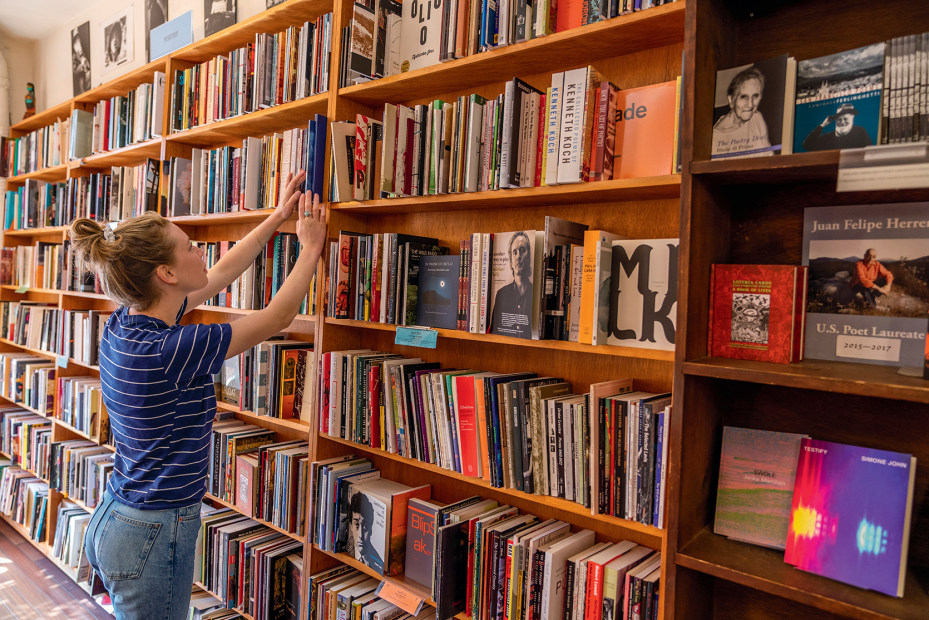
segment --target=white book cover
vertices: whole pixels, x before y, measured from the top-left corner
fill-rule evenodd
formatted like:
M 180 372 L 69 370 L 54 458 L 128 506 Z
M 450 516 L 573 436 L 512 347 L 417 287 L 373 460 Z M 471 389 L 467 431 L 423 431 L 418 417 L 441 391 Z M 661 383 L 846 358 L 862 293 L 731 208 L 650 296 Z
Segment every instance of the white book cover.
M 588 67 L 583 67 L 565 72 L 563 90 L 561 101 L 560 134 L 558 140 L 557 183 L 575 183 L 583 180 L 583 169 L 582 153 L 583 149 L 585 112 L 588 77 Z
M 405 72 L 439 64 L 443 8 L 444 0 L 411 0 L 402 4 L 403 9 L 402 16 L 400 46 L 400 71 Z
M 469 279 L 470 283 L 469 298 L 469 313 L 468 311 L 469 322 L 468 331 L 471 333 L 479 333 L 480 315 L 480 306 L 481 266 L 483 236 L 480 232 L 471 234 L 471 254 Z
M 259 191 L 261 183 L 260 166 L 262 151 L 262 142 L 260 138 L 254 137 L 247 137 L 245 141 L 244 148 L 247 165 L 246 164 L 244 183 L 244 199 L 241 206 L 245 210 L 255 210 L 259 208 L 258 201 Z
M 333 168 L 334 172 L 334 198 L 336 202 L 353 200 L 353 185 L 352 178 L 354 167 L 354 157 L 355 123 L 347 121 L 331 123 Z
M 386 103 L 383 114 L 384 137 L 381 155 L 380 176 L 380 182 L 379 186 L 381 194 L 390 194 L 394 192 L 395 182 L 395 177 L 394 173 L 397 153 L 397 139 L 398 119 L 397 108 L 396 104 Z

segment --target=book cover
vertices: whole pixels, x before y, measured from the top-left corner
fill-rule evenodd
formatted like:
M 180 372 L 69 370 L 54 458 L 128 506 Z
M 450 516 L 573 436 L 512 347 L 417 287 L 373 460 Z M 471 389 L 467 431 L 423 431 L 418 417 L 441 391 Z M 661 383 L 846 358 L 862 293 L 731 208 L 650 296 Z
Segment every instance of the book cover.
M 795 482 L 785 556 L 785 561 L 803 570 L 892 596 L 902 597 L 906 565 L 915 477 L 916 460 L 913 455 L 803 438 Z
M 802 263 L 809 266 L 805 350 L 806 358 L 919 368 L 924 365 L 926 321 L 929 303 L 929 203 L 893 204 L 806 208 L 804 212 Z
M 400 71 L 405 72 L 433 65 L 439 63 L 444 0 L 413 0 L 402 3 L 402 14 L 400 44 Z
M 667 350 L 673 350 L 675 346 L 679 239 L 654 239 L 650 240 L 615 240 L 612 245 L 612 264 L 609 287 L 609 314 L 607 344 Z
M 539 274 L 541 263 L 541 236 L 535 231 L 515 231 L 495 234 L 492 258 L 492 279 L 493 299 L 490 332 L 499 335 L 505 335 L 528 339 L 538 337 L 538 319 L 534 316 L 533 309 L 538 307 L 538 296 L 534 283 L 541 278 Z
M 785 363 L 800 360 L 802 337 L 801 322 L 804 306 L 798 303 L 797 296 L 803 296 L 806 288 L 806 268 L 787 265 L 733 265 L 713 264 L 712 269 L 710 302 L 709 353 L 713 356 Z
M 864 147 L 877 143 L 880 120 L 885 44 L 881 42 L 855 49 L 797 62 L 796 101 L 794 120 L 794 153 L 813 151 Z
M 417 305 L 419 297 L 419 289 L 420 263 L 423 258 L 429 256 L 441 256 L 448 255 L 450 249 L 431 244 L 410 242 L 403 245 L 404 256 L 403 261 L 404 267 L 401 291 L 402 297 L 401 301 L 402 305 L 401 319 L 398 323 L 404 325 L 415 325 L 417 318 Z
M 675 125 L 676 101 L 676 80 L 637 88 L 619 90 L 617 94 L 615 113 L 615 131 L 613 151 L 613 178 L 631 178 L 671 174 L 674 136 L 677 129 Z
M 253 517 L 257 501 L 258 475 L 259 464 L 257 456 L 251 453 L 237 455 L 236 460 L 236 480 L 235 505 L 244 514 L 249 517 Z
M 713 128 L 711 150 L 711 159 L 724 158 L 768 156 L 781 153 L 784 146 L 783 139 L 792 140 L 792 134 L 784 135 L 785 105 L 793 109 L 794 101 L 785 102 L 785 93 L 792 78 L 788 73 L 788 55 L 784 54 L 777 57 L 728 69 L 717 70 L 713 118 Z
M 405 577 L 431 589 L 433 580 L 433 552 L 435 541 L 435 519 L 441 504 L 422 499 L 414 498 L 408 501 L 406 549 L 404 564 L 404 573 Z
M 440 255 L 438 256 L 421 256 L 419 266 L 418 301 L 416 305 L 416 325 L 450 329 L 456 329 L 457 319 L 458 283 L 460 255 Z
M 715 533 L 739 540 L 783 550 L 786 545 L 791 503 L 801 443 L 805 435 L 725 426 L 723 430 L 714 527 Z

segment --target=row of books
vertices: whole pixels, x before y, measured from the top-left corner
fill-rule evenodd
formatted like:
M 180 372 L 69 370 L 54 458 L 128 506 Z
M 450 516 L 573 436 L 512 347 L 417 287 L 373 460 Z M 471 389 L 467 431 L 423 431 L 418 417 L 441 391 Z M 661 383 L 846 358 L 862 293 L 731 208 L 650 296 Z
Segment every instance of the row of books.
M 84 582 L 90 579 L 93 572 L 90 568 L 84 549 L 84 535 L 91 516 L 86 510 L 68 499 L 63 499 L 58 505 L 55 532 L 52 542 L 51 555 L 70 568 L 76 571 L 76 576 L 78 583 Z
M 152 83 L 143 83 L 123 96 L 117 96 L 99 101 L 94 107 L 92 114 L 92 129 L 91 150 L 93 154 L 103 153 L 136 143 L 143 142 L 162 135 L 163 112 L 165 93 L 165 73 L 155 70 Z M 91 153 L 76 155 L 83 158 Z M 90 114 L 80 109 L 81 114 Z
M 662 527 L 671 395 L 633 391 L 631 379 L 592 384 L 588 393 L 572 393 L 569 382 L 528 372 L 507 374 L 462 370 L 443 370 L 439 364 L 376 351 L 329 351 L 321 357 L 319 432 L 485 480 L 493 486 L 567 499 L 590 508 L 593 514 L 606 514 Z
M 179 131 L 271 107 L 327 91 L 331 42 L 332 14 L 326 13 L 311 21 L 274 34 L 256 33 L 254 42 L 183 70 L 176 70 L 171 93 L 171 113 L 172 131 Z
M 63 310 L 54 305 L 38 302 L 0 302 L 0 325 L 6 338 L 21 346 L 44 351 L 50 354 L 72 359 L 86 365 L 97 365 L 99 343 L 103 333 L 103 328 L 109 316 L 108 312 L 93 310 Z
M 114 466 L 114 454 L 112 450 L 87 440 L 79 439 L 52 443 L 50 447 L 50 466 L 48 479 L 50 486 L 69 498 L 80 501 L 89 508 L 95 508 L 101 500 L 109 479 L 112 475 Z
M 925 59 L 929 44 L 929 32 L 897 37 L 893 39 L 819 57 L 799 61 L 785 55 L 717 71 L 711 156 L 715 158 L 745 157 L 862 147 L 880 144 L 924 142 L 929 134 L 929 62 Z M 738 104 L 740 96 L 745 103 L 753 97 L 754 102 Z
M 544 231 L 530 230 L 495 233 L 475 233 L 460 243 L 458 255 L 439 245 L 438 238 L 394 233 L 366 235 L 341 230 L 338 242 L 330 242 L 327 316 L 401 325 L 415 325 L 536 339 L 548 339 L 673 350 L 676 336 L 677 267 L 679 243 L 677 239 L 629 240 L 607 231 L 591 230 L 585 225 L 546 215 Z
M 363 200 L 380 197 L 433 195 L 670 174 L 676 167 L 679 82 L 670 82 L 620 91 L 591 66 L 553 74 L 550 88 L 544 92 L 517 78 L 507 82 L 503 94 L 491 99 L 474 94 L 449 102 L 439 100 L 411 107 L 386 103 L 381 121 L 358 113 L 354 122 L 333 122 L 332 156 L 335 185 L 333 197 L 336 201 Z
M 309 394 L 315 393 L 316 364 L 312 343 L 296 340 L 275 339 L 263 342 L 225 361 L 221 370 L 214 378 L 217 399 L 260 416 L 268 416 L 286 419 L 308 420 L 310 409 Z
M 484 3 L 468 0 L 433 0 L 426 4 L 406 5 L 392 0 L 368 1 L 354 3 L 351 24 L 343 29 L 340 85 L 346 86 L 417 69 L 573 28 L 666 3 L 660 0 L 615 0 L 611 2 L 576 2 L 549 0 L 540 5 L 516 0 L 497 3 Z
M 63 205 L 67 204 L 69 196 L 69 185 L 64 183 L 49 183 L 33 179 L 27 179 L 23 185 L 17 188 L 8 188 L 5 195 L 4 230 L 19 230 L 63 225 L 63 221 L 59 213 Z
M 741 541 L 784 550 L 784 561 L 803 570 L 892 596 L 903 597 L 916 471 L 916 457 L 908 454 L 812 439 L 808 435 L 727 426 L 723 428 L 714 528 L 714 532 Z
M 433 620 L 436 616 L 436 610 L 429 605 L 421 604 L 418 613 L 408 613 L 378 595 L 381 581 L 356 569 L 341 565 L 310 576 L 308 582 L 309 604 L 307 618 L 314 620 L 337 620 L 344 617 L 361 620 Z
M 170 160 L 171 173 L 167 192 L 168 197 L 167 215 L 174 216 L 234 212 L 276 207 L 289 174 L 303 170 L 308 173 L 302 190 L 311 195 L 319 194 L 322 198 L 325 166 L 326 118 L 318 114 L 308 122 L 306 129 L 298 128 L 262 137 L 249 137 L 244 139 L 241 147 L 226 146 L 215 149 L 194 149 L 190 158 L 175 157 Z
M 60 289 L 62 284 L 60 267 L 65 263 L 66 259 L 62 251 L 62 243 L 38 241 L 33 245 L 29 246 L 24 245 L 0 248 L 0 284 L 25 288 Z
M 18 138 L 0 137 L 0 176 L 17 176 L 66 163 L 69 159 L 70 128 L 71 124 L 69 119 L 58 119 L 52 123 Z
M 219 598 L 226 608 L 240 610 L 256 620 L 268 620 L 285 617 L 296 617 L 302 579 L 303 543 L 239 513 L 229 508 L 214 509 L 204 504 L 201 513 L 201 532 L 195 552 L 194 569 L 194 580 Z
M 58 377 L 56 397 L 55 418 L 66 425 L 104 443 L 108 441 L 108 424 L 103 421 L 103 409 L 101 383 L 99 378 L 88 376 L 75 376 L 73 377 Z
M 30 539 L 38 543 L 44 542 L 47 536 L 45 515 L 48 508 L 48 483 L 28 471 L 15 466 L 7 459 L 0 459 L 0 512 L 24 528 Z
M 0 421 L 2 421 L 2 436 L 0 440 L 2 444 L 2 452 L 10 457 L 12 464 L 23 468 L 45 480 L 48 480 L 48 448 L 51 436 L 51 420 L 31 412 L 15 407 L 5 407 L 0 410 Z
M 54 410 L 55 386 L 57 367 L 52 360 L 26 353 L 5 352 L 0 354 L 0 369 L 4 374 L 0 379 L 0 396 L 27 407 L 43 416 L 50 416 Z
M 208 491 L 214 496 L 237 505 L 247 516 L 265 521 L 286 531 L 301 535 L 304 527 L 304 483 L 308 449 L 306 441 L 277 441 L 275 432 L 233 419 L 215 423 L 208 479 Z
M 188 620 L 239 620 L 245 618 L 240 613 L 227 609 L 220 600 L 212 595 L 212 594 L 194 586 L 192 590 L 189 609 Z

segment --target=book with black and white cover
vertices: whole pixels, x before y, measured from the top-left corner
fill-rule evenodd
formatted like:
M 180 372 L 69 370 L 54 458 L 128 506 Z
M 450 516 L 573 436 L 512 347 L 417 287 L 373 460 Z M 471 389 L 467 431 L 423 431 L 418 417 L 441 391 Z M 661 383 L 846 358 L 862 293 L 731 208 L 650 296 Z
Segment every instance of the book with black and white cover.
M 514 231 L 516 232 L 495 233 L 492 258 L 492 282 L 493 300 L 491 310 L 490 332 L 494 334 L 539 339 L 539 328 L 538 311 L 540 302 L 543 234 L 538 231 Z
M 402 3 L 403 9 L 401 25 L 400 50 L 400 72 L 407 72 L 439 63 L 444 0 L 413 0 Z
M 374 71 L 374 49 L 376 28 L 374 11 L 365 2 L 354 2 L 349 42 L 347 73 L 345 87 L 371 79 Z

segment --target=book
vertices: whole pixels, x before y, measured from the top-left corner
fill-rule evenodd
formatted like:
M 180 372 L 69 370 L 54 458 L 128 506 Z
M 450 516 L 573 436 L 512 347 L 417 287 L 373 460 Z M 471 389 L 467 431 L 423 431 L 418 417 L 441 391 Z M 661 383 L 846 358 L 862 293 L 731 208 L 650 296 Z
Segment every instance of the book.
M 416 325 L 450 329 L 456 329 L 457 323 L 456 311 L 458 274 L 460 266 L 460 255 L 448 255 L 430 256 L 426 255 L 419 258 L 419 271 L 418 300 L 416 306 Z
M 783 550 L 786 545 L 791 503 L 801 443 L 806 435 L 724 426 L 723 431 L 714 525 L 714 533 L 739 540 Z
M 803 355 L 803 334 L 806 300 L 806 268 L 787 265 L 731 265 L 713 264 L 711 268 L 711 285 L 708 353 L 713 356 L 785 363 L 802 360 Z
M 879 205 L 852 205 L 836 207 L 812 207 L 804 209 L 802 263 L 809 267 L 805 347 L 806 358 L 917 368 L 924 366 L 926 315 L 929 305 L 929 293 L 924 274 L 929 261 L 929 230 L 923 226 L 929 218 L 929 202 Z
M 616 97 L 615 118 L 615 139 L 612 170 L 612 178 L 630 178 L 671 174 L 672 170 L 673 144 L 677 128 L 675 124 L 677 82 L 672 81 L 635 88 L 619 90 Z
M 713 119 L 711 158 L 757 157 L 791 153 L 793 149 L 793 130 L 792 121 L 795 102 L 796 61 L 784 54 L 777 57 L 717 71 Z
M 440 61 L 443 13 L 444 4 L 449 0 L 423 0 L 402 3 L 402 16 L 400 28 L 400 45 L 399 49 L 400 71 L 405 72 L 436 64 Z
M 803 438 L 795 482 L 784 561 L 803 570 L 892 596 L 903 597 L 915 480 L 916 458 L 908 454 Z
M 495 233 L 492 258 L 492 282 L 493 300 L 491 311 L 490 333 L 529 339 L 538 339 L 538 322 L 539 291 L 536 283 L 541 281 L 542 237 L 537 231 L 515 231 L 517 232 Z
M 607 344 L 666 350 L 673 350 L 676 338 L 678 255 L 679 239 L 654 239 L 650 240 L 617 240 L 612 242 L 612 263 L 609 288 L 609 314 Z
M 431 588 L 434 574 L 433 554 L 435 542 L 435 519 L 441 505 L 431 500 L 415 498 L 409 500 L 407 512 L 407 526 L 406 549 L 404 565 L 404 574 L 406 578 Z
M 864 147 L 878 143 L 885 53 L 885 44 L 881 42 L 816 58 L 797 62 L 796 100 L 794 122 L 794 153 L 824 150 Z

